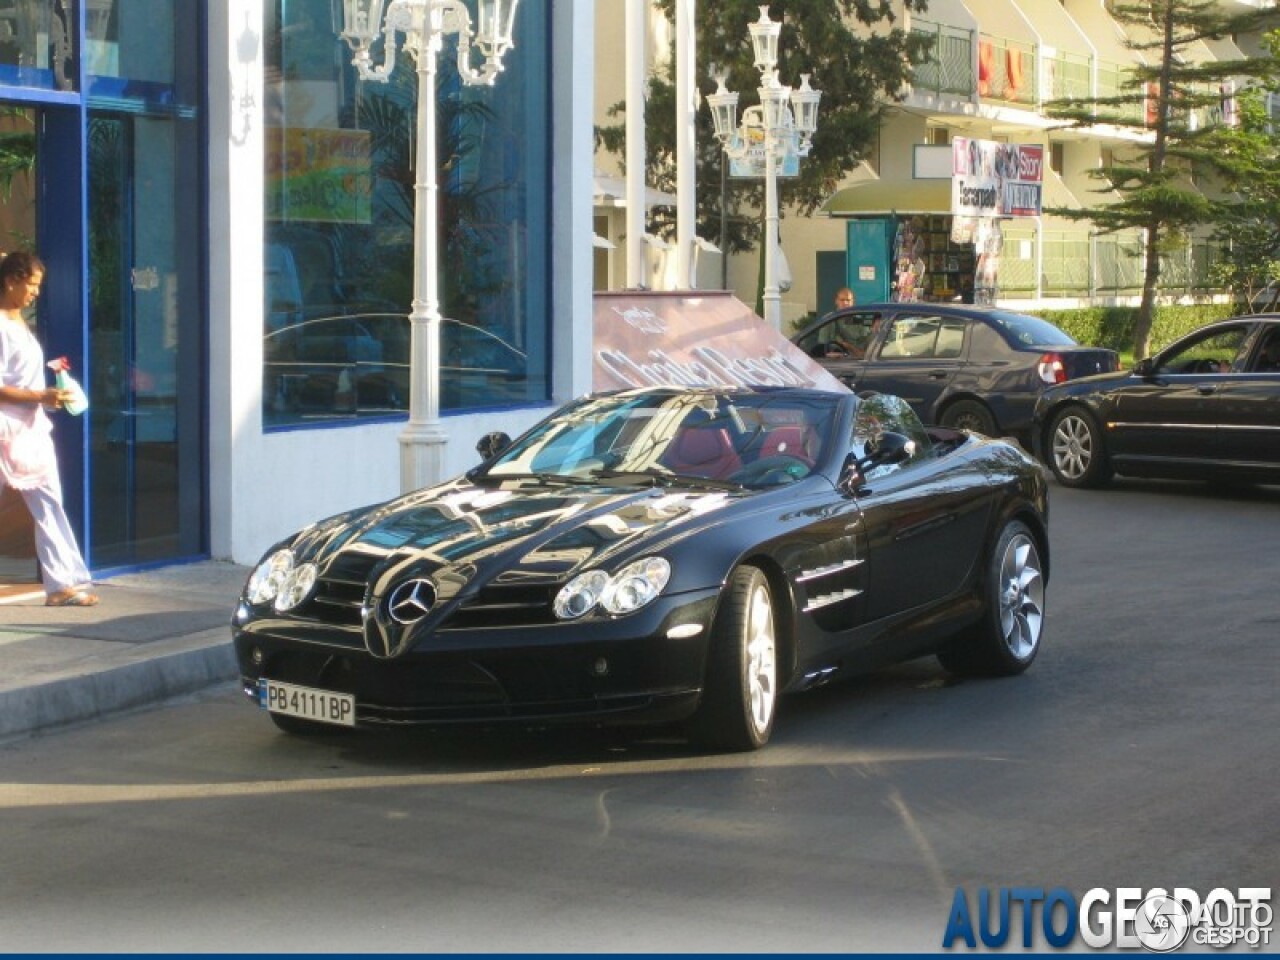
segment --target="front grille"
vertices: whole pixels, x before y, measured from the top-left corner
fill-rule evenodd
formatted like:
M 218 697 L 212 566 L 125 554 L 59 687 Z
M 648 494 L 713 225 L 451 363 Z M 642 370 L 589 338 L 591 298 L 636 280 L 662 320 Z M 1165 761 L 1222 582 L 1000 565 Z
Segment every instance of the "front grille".
M 448 628 L 466 628 L 538 625 L 555 622 L 551 608 L 554 586 L 500 585 L 490 584 L 482 589 L 476 596 L 466 601 L 456 610 L 447 623 Z

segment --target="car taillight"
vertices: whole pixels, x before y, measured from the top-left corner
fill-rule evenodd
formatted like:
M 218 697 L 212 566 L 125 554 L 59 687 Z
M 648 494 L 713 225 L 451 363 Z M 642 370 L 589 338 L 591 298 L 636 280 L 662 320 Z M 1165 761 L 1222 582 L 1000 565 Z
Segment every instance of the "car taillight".
M 1038 365 L 1038 374 L 1045 383 L 1050 385 L 1063 382 L 1068 379 L 1065 366 L 1059 354 L 1048 353 L 1041 356 Z

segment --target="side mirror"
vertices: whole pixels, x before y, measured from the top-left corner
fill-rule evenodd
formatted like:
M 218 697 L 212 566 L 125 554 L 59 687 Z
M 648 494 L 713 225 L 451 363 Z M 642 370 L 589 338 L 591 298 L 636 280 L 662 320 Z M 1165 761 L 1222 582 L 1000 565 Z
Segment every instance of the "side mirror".
M 1151 357 L 1146 357 L 1137 362 L 1134 368 L 1134 373 L 1138 376 L 1145 377 L 1149 377 L 1154 375 L 1156 371 L 1155 360 Z
M 842 470 L 840 485 L 846 491 L 853 492 L 866 484 L 866 472 L 876 467 L 901 463 L 906 461 L 915 455 L 917 448 L 916 442 L 904 434 L 893 432 L 886 432 L 874 441 L 868 444 L 866 454 L 861 457 L 851 454 L 847 457 Z
M 511 445 L 511 438 L 506 432 L 496 431 L 485 434 L 477 443 L 475 449 L 484 461 L 491 459 Z
M 867 453 L 859 463 L 864 470 L 870 467 L 901 463 L 910 459 L 916 452 L 916 442 L 904 434 L 886 431 L 872 444 L 868 445 Z

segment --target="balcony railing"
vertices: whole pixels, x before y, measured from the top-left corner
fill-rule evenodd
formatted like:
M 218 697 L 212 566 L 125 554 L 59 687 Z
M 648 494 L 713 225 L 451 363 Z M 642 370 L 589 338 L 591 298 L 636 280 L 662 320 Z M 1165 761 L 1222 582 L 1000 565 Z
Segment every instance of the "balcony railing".
M 974 32 L 947 25 L 913 18 L 912 32 L 930 37 L 934 42 L 928 59 L 914 68 L 912 82 L 914 89 L 937 94 L 950 94 L 966 98 L 971 97 L 975 88 L 973 69 Z
M 1065 52 L 1059 52 L 1046 59 L 1047 70 L 1045 99 L 1087 99 L 1091 96 L 1092 84 L 1092 58 L 1088 55 Z
M 1023 105 L 1034 105 L 1039 103 L 1038 80 L 1038 59 L 1036 45 L 982 33 L 979 37 L 978 50 L 978 94 L 984 99 Z
M 1047 230 L 1039 233 L 1031 226 L 1008 224 L 1003 227 L 1003 247 L 998 268 L 1000 296 L 1006 298 L 1088 298 L 1092 296 L 1136 295 L 1142 289 L 1144 249 L 1140 232 L 1092 235 L 1087 229 Z M 1212 276 L 1213 265 L 1221 258 L 1221 244 L 1211 239 L 1199 238 L 1161 256 L 1160 290 L 1163 294 L 1206 293 L 1216 289 Z M 1037 288 L 1037 252 L 1039 256 L 1039 284 Z

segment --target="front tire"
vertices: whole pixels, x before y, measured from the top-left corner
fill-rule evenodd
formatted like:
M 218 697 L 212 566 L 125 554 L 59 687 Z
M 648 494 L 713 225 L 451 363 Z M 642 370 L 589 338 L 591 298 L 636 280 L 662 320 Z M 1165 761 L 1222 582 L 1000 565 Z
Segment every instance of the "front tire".
M 999 429 L 995 418 L 989 409 L 982 403 L 974 400 L 963 399 L 957 401 L 946 408 L 941 415 L 941 425 L 949 428 L 966 430 L 990 437 L 996 437 Z
M 739 752 L 759 749 L 769 741 L 775 720 L 778 693 L 776 620 L 768 581 L 762 571 L 754 567 L 744 566 L 735 570 L 730 578 L 712 629 L 703 699 L 690 725 L 693 738 L 703 746 L 724 751 Z
M 1043 569 L 1036 540 L 1027 526 L 1014 519 L 1005 525 L 988 560 L 984 615 L 978 625 L 958 637 L 937 655 L 943 666 L 956 674 L 1008 676 L 1022 673 L 1030 666 L 1040 649 L 1044 614 L 1044 584 Z
M 1049 466 L 1060 483 L 1066 487 L 1084 488 L 1101 486 L 1111 479 L 1113 473 L 1106 450 L 1102 431 L 1094 417 L 1080 406 L 1070 406 L 1058 413 L 1051 422 L 1047 446 Z

